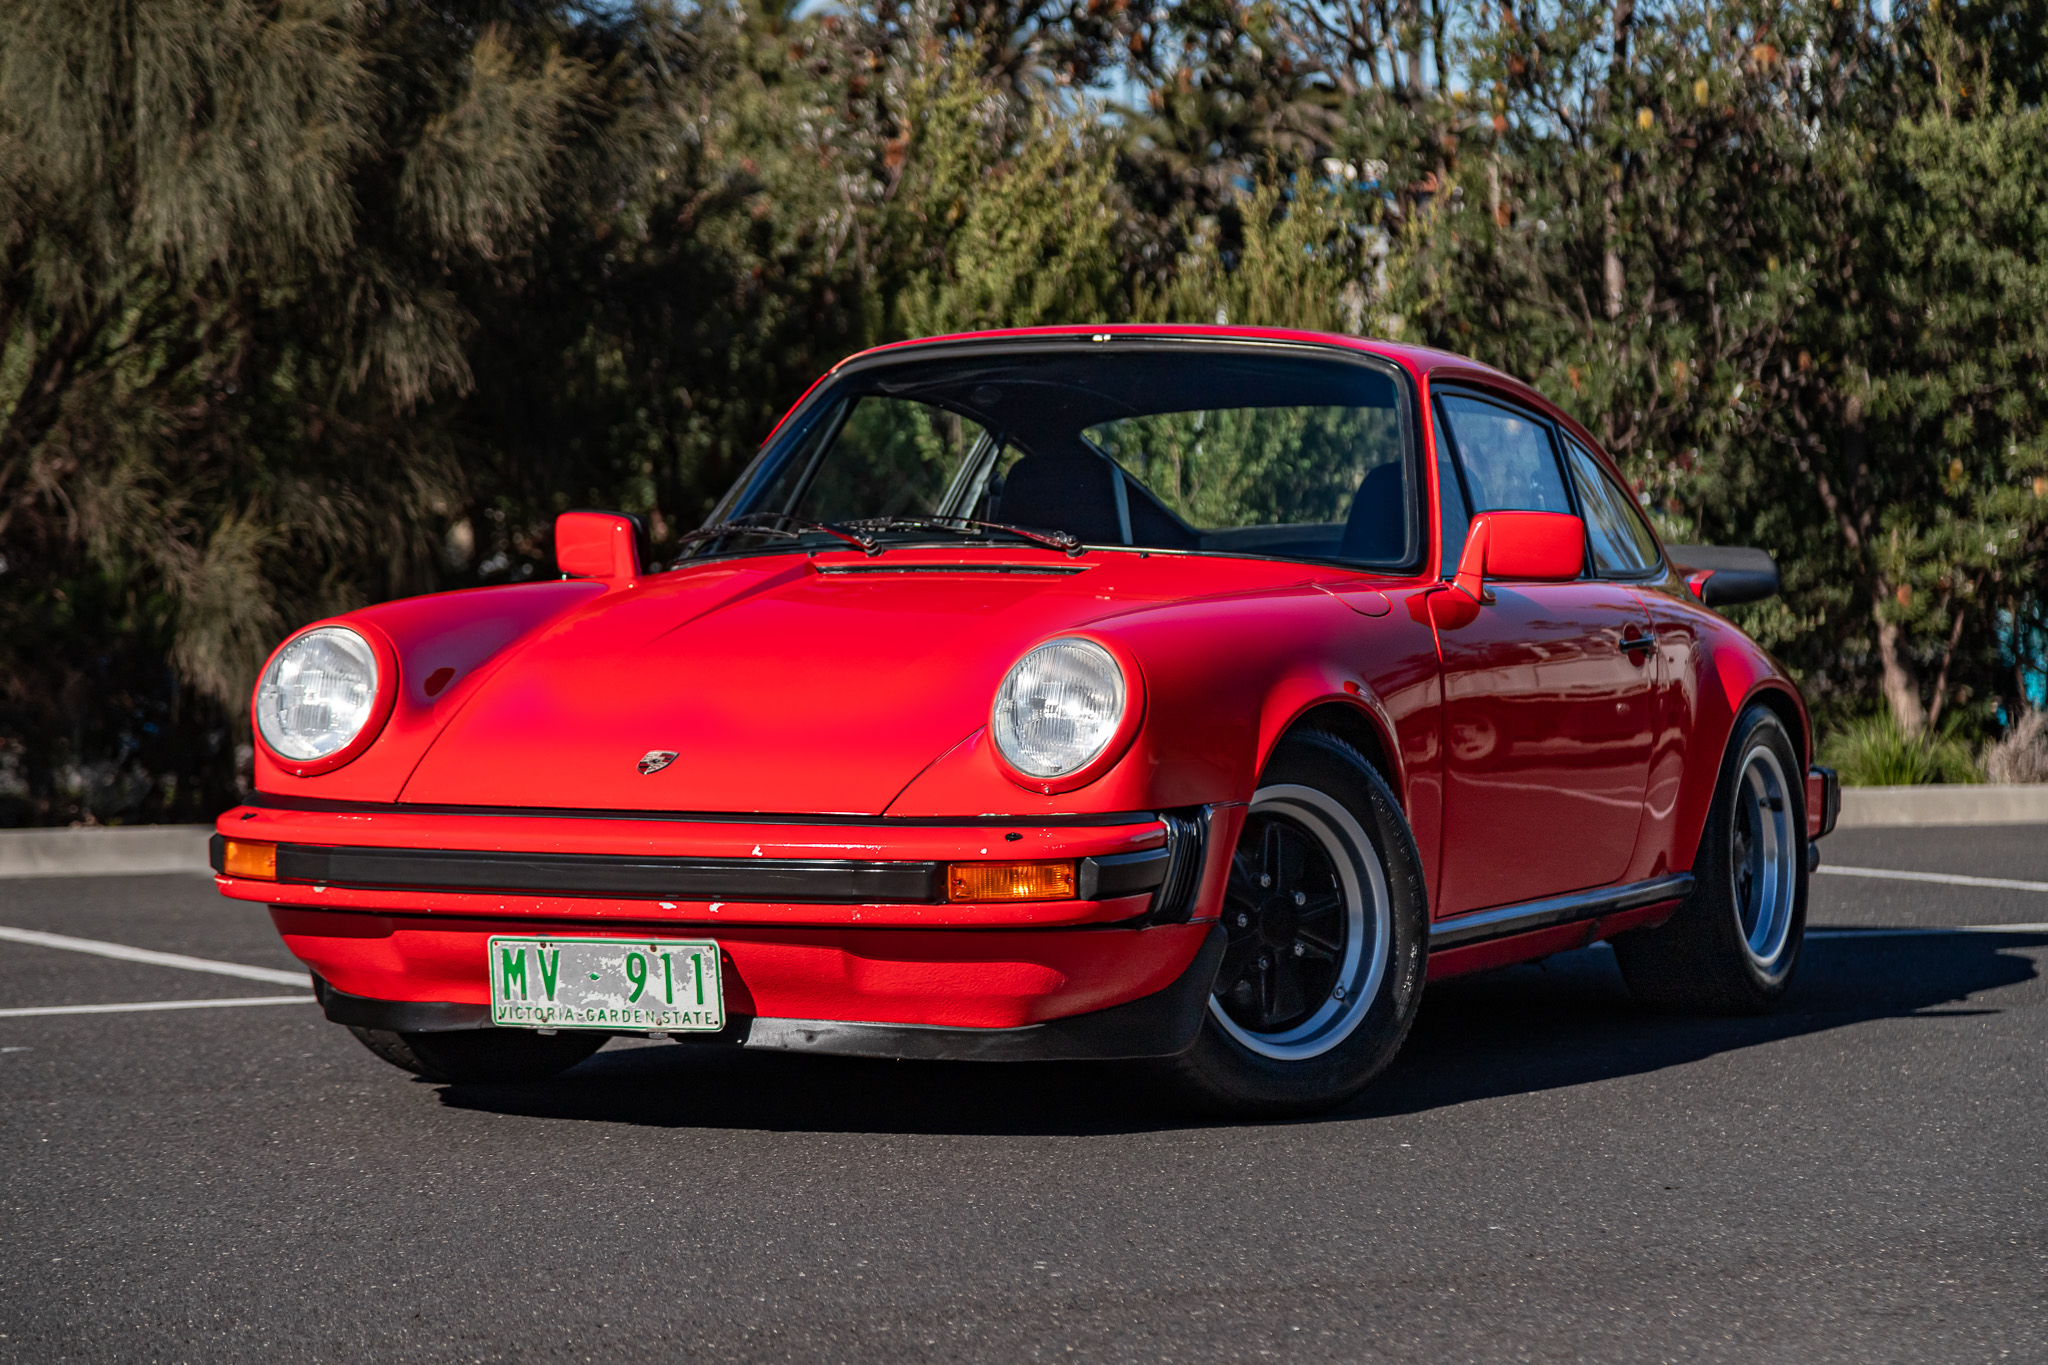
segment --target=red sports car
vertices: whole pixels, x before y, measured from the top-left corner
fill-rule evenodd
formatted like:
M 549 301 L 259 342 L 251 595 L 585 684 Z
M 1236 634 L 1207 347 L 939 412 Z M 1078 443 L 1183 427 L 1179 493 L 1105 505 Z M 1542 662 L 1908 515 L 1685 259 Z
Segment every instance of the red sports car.
M 270 658 L 255 689 L 256 798 L 220 818 L 212 857 L 225 895 L 266 903 L 331 1018 L 396 1065 L 439 1080 L 539 1078 L 578 1063 L 612 1035 L 897 1058 L 1139 1059 L 1211 1110 L 1297 1113 L 1353 1096 L 1394 1056 L 1426 981 L 1610 940 L 1631 990 L 1657 1005 L 1721 1012 L 1766 1009 L 1783 994 L 1801 948 L 1809 868 L 1838 803 L 1794 682 L 1711 605 L 1774 592 L 1777 571 L 1761 553 L 1663 545 L 1586 429 L 1513 378 L 1451 354 L 1342 337 L 1242 328 L 1115 327 L 990 333 L 881 348 L 841 363 L 791 410 L 711 518 L 664 568 L 649 564 L 633 517 L 572 511 L 555 527 L 559 579 L 387 602 L 299 630 Z

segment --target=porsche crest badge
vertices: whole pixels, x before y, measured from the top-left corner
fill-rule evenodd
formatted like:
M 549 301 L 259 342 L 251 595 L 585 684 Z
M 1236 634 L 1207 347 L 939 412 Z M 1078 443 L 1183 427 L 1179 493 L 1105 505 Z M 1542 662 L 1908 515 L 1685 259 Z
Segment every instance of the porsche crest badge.
M 658 772 L 672 764 L 679 755 L 676 751 L 653 750 L 648 752 L 638 760 L 637 767 L 640 775 L 649 775 Z

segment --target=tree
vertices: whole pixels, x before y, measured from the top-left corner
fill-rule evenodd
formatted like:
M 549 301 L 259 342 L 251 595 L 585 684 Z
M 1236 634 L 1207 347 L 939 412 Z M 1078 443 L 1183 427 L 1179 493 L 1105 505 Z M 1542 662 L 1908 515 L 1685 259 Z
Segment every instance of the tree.
M 1904 730 L 1916 737 L 1969 687 L 1986 697 L 1999 623 L 2036 596 L 2031 548 L 2039 543 L 2032 479 L 2041 466 L 2038 382 L 2041 152 L 2035 122 L 1979 60 L 1977 101 L 1942 96 L 1963 86 L 1969 53 L 1934 10 L 1887 25 L 1857 8 L 1788 3 L 1684 4 L 1645 10 L 1624 1 L 1509 10 L 1473 34 L 1469 71 L 1494 108 L 1489 137 L 1461 148 L 1444 193 L 1398 237 L 1389 297 L 1422 337 L 1528 377 L 1584 420 L 1623 463 L 1674 538 L 1765 544 L 1785 565 L 1786 600 L 1744 613 L 1748 624 L 1804 672 L 1811 694 L 1854 708 L 1875 688 Z
M 1801 674 L 1827 725 L 1877 704 L 1913 735 L 2012 721 L 2042 695 L 2048 452 L 2042 435 L 2047 43 L 2041 0 L 1909 0 L 1880 16 L 1867 0 L 1175 0 L 1012 0 L 802 8 L 787 0 L 700 6 L 465 0 L 427 7 L 372 0 L 61 0 L 0 11 L 0 821 L 196 817 L 232 799 L 249 677 L 283 630 L 369 599 L 544 573 L 553 515 L 581 504 L 647 513 L 660 548 L 702 517 L 792 399 L 848 352 L 921 332 L 1108 318 L 1259 322 L 1398 336 L 1472 354 L 1532 380 L 1600 434 L 1673 538 L 1764 544 L 1785 568 L 1786 596 L 1741 614 Z
M 61 3 L 10 8 L 0 19 L 0 549 L 0 704 L 38 811 L 58 814 L 57 765 L 97 749 L 108 785 L 144 787 L 130 802 L 145 814 L 191 814 L 221 800 L 234 727 L 255 668 L 286 623 L 432 583 L 439 520 L 454 510 L 463 485 L 451 432 L 417 415 L 437 398 L 471 387 L 464 287 L 509 274 L 548 220 L 575 142 L 593 137 L 591 65 L 564 51 L 573 29 L 537 23 L 519 6 L 426 11 L 325 0 L 165 0 L 140 7 Z

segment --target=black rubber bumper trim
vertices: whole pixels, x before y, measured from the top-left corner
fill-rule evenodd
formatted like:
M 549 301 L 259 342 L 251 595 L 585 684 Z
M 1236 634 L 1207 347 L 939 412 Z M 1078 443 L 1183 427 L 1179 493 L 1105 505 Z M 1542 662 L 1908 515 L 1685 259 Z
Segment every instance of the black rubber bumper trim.
M 1166 879 L 1171 855 L 1169 849 L 1163 848 L 1126 854 L 1085 857 L 1079 860 L 1077 880 L 1077 898 L 1083 900 L 1097 900 L 1141 893 L 1157 887 Z
M 575 895 L 622 895 L 733 902 L 874 903 L 937 903 L 945 901 L 944 864 L 938 862 L 739 859 L 683 859 L 279 844 L 277 882 L 379 889 L 496 890 Z M 1165 848 L 1078 859 L 1077 898 L 1093 900 L 1139 894 L 1160 886 L 1168 878 L 1172 851 Z M 210 840 L 210 864 L 224 872 L 224 837 L 216 833 Z
M 700 859 L 278 844 L 277 882 L 395 890 L 512 891 L 587 896 L 605 895 L 741 902 L 849 903 L 943 903 L 943 865 L 938 862 L 746 859 Z M 212 857 L 216 872 L 224 869 L 217 835 Z
M 342 993 L 316 974 L 312 977 L 315 994 L 330 1022 L 397 1032 L 447 1032 L 492 1027 L 490 1006 L 486 1004 L 393 1001 Z
M 1160 818 L 1167 831 L 1170 860 L 1154 902 L 1150 918 L 1154 924 L 1186 923 L 1190 920 L 1200 893 L 1210 830 L 1216 809 L 1213 804 L 1189 810 L 1161 812 Z
M 916 1060 L 1037 1061 L 1130 1059 L 1178 1055 L 1193 1044 L 1203 1020 L 1228 936 L 1219 924 L 1206 936 L 1189 967 L 1163 991 L 1109 1009 L 1017 1028 L 985 1029 L 737 1017 L 719 1034 L 675 1035 L 682 1041 L 804 1052 Z M 336 1023 L 401 1032 L 441 1032 L 492 1027 L 488 1005 L 380 1000 L 343 993 L 314 975 L 314 989 L 328 1019 Z

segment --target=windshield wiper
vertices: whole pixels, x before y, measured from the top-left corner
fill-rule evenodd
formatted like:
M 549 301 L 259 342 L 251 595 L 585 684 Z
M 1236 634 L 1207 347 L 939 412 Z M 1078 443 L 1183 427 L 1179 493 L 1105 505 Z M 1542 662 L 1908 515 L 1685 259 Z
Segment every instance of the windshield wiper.
M 805 534 L 822 533 L 833 537 L 871 556 L 879 554 L 880 549 L 871 537 L 859 534 L 852 527 L 866 528 L 864 523 L 849 523 L 847 527 L 797 518 L 781 513 L 755 513 L 707 526 L 678 537 L 678 548 L 736 534 L 750 534 L 799 539 Z
M 932 529 L 964 533 L 968 529 L 1001 532 L 1040 546 L 1065 553 L 1069 558 L 1078 556 L 1084 548 L 1079 538 L 1066 531 L 1038 531 L 1015 525 L 941 514 L 931 514 L 917 517 L 887 517 L 855 520 L 844 523 L 847 529 L 867 533 L 877 533 L 898 530 Z
M 796 539 L 813 533 L 830 535 L 871 557 L 882 553 L 883 547 L 873 538 L 875 534 L 891 531 L 928 529 L 964 534 L 974 530 L 999 532 L 1075 558 L 1084 548 L 1079 538 L 1065 531 L 1038 531 L 1016 525 L 938 514 L 909 517 L 883 517 L 851 520 L 837 524 L 812 521 L 778 513 L 754 513 L 707 526 L 678 537 L 678 549 L 731 535 L 747 534 Z

